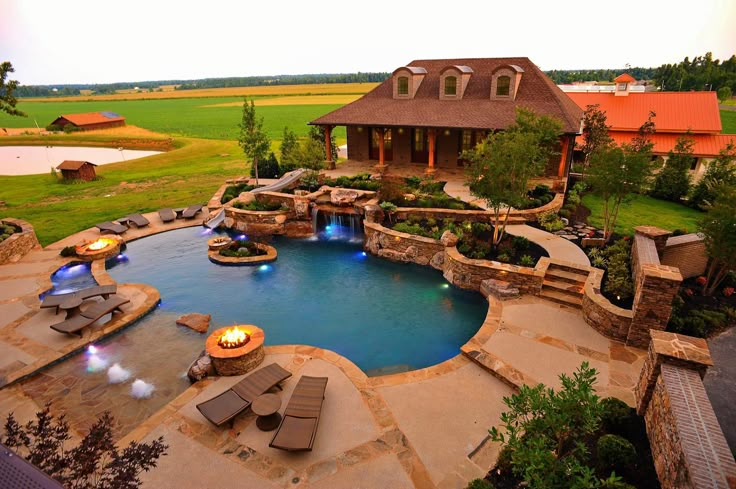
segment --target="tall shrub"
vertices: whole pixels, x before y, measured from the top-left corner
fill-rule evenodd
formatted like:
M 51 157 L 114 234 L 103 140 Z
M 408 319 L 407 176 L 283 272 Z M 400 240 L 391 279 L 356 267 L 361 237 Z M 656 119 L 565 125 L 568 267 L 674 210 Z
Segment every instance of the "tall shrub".
M 674 149 L 669 152 L 664 168 L 656 175 L 651 193 L 652 197 L 675 202 L 680 202 L 681 198 L 686 196 L 689 191 L 691 178 L 689 173 L 693 160 L 693 155 L 695 142 L 691 137 L 687 136 L 678 137 Z

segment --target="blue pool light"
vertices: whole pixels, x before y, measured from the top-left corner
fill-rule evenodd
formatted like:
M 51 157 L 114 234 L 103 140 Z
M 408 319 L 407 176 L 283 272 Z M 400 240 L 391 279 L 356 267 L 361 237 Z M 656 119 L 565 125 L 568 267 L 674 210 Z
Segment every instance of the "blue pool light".
M 117 255 L 116 260 L 119 262 L 126 262 L 129 260 L 128 256 L 123 253 L 121 253 Z
M 367 253 L 364 251 L 362 251 L 355 254 L 356 258 L 361 260 L 367 257 Z
M 247 236 L 244 234 L 242 234 L 237 237 L 237 240 L 247 240 Z
M 264 272 L 269 271 L 272 269 L 271 265 L 266 264 L 262 264 L 264 265 L 259 266 L 258 270 Z
M 363 255 L 361 256 L 366 257 L 367 255 L 368 254 L 364 251 L 360 253 Z
M 97 349 L 94 345 L 90 344 L 87 349 L 87 352 L 91 355 L 92 355 L 96 354 L 98 350 Z

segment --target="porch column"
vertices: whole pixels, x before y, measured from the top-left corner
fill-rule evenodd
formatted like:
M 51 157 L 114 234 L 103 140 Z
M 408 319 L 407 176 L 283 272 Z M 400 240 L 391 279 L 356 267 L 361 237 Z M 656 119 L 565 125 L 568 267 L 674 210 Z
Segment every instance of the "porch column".
M 428 159 L 428 167 L 427 172 L 434 172 L 435 158 L 436 133 L 436 129 L 430 128 L 428 131 L 428 152 L 429 150 Z
M 384 141 L 385 133 L 385 128 L 376 128 L 379 135 L 379 161 L 378 166 L 384 167 L 385 163 L 385 139 Z
M 331 133 L 334 126 L 328 125 L 324 125 L 326 126 L 322 126 L 324 130 L 325 142 L 325 149 L 327 168 L 330 169 L 335 169 L 335 161 L 333 161 L 332 156 Z
M 565 178 L 566 165 L 569 148 L 569 136 L 563 136 L 560 159 L 558 170 L 558 178 Z

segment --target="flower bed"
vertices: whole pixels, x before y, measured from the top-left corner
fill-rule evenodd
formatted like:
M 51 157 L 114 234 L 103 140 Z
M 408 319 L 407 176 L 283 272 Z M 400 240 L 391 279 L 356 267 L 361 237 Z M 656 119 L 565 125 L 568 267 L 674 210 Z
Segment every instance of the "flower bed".
M 667 331 L 699 337 L 710 337 L 736 324 L 736 276 L 732 273 L 727 278 L 715 294 L 711 296 L 702 295 L 706 280 L 704 276 L 683 280 L 679 293 L 673 301 L 673 310 L 667 327 Z
M 209 249 L 208 256 L 212 262 L 224 265 L 252 265 L 271 262 L 276 260 L 277 256 L 277 252 L 275 248 L 264 243 L 257 242 L 246 240 L 232 240 L 227 246 L 217 249 Z

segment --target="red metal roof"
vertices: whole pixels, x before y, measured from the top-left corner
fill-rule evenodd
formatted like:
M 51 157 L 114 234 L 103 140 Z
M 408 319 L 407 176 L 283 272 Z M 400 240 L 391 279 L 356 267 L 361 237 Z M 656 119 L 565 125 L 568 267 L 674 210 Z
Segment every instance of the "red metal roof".
M 694 152 L 694 156 L 711 158 L 717 156 L 720 150 L 724 149 L 730 141 L 736 145 L 736 135 L 730 134 L 691 134 L 690 137 L 695 141 Z M 650 137 L 654 145 L 653 153 L 658 154 L 665 155 L 675 147 L 678 138 L 684 134 L 665 133 L 657 132 Z M 637 135 L 636 131 L 627 132 L 621 131 L 609 131 L 609 134 L 617 144 L 628 143 Z M 581 138 L 580 145 L 583 142 Z
M 64 160 L 61 164 L 57 166 L 57 169 L 64 170 L 77 170 L 86 164 L 89 164 L 93 166 L 98 166 L 90 162 L 74 160 Z
M 564 133 L 575 133 L 579 132 L 582 110 L 526 57 L 513 58 L 495 58 L 416 60 L 409 63 L 408 68 L 424 68 L 427 72 L 413 99 L 393 100 L 393 79 L 389 78 L 373 90 L 357 100 L 310 122 L 310 124 L 400 127 L 425 127 L 483 129 L 504 129 L 515 122 L 517 106 L 527 107 L 542 115 L 554 116 L 562 121 Z M 447 66 L 465 66 L 473 70 L 461 100 L 439 100 L 440 72 Z M 491 100 L 491 75 L 502 66 L 511 68 L 521 75 L 521 79 L 515 100 Z
M 598 104 L 607 116 L 607 121 L 611 131 L 636 131 L 646 121 L 650 110 L 656 113 L 654 120 L 657 132 L 684 133 L 689 130 L 693 133 L 706 133 L 719 134 L 722 129 L 717 97 L 715 92 L 649 92 L 639 93 L 633 92 L 626 96 L 617 96 L 610 92 L 598 93 L 568 92 L 567 95 L 583 110 L 589 105 Z
M 626 73 L 625 73 L 621 75 L 620 75 L 614 79 L 615 84 L 616 83 L 633 83 L 637 80 L 630 75 Z
M 60 116 L 57 120 L 63 118 L 77 126 L 81 126 L 93 124 L 117 122 L 126 120 L 125 118 L 117 114 L 109 112 L 104 113 L 102 112 L 93 112 L 91 113 L 69 114 Z

